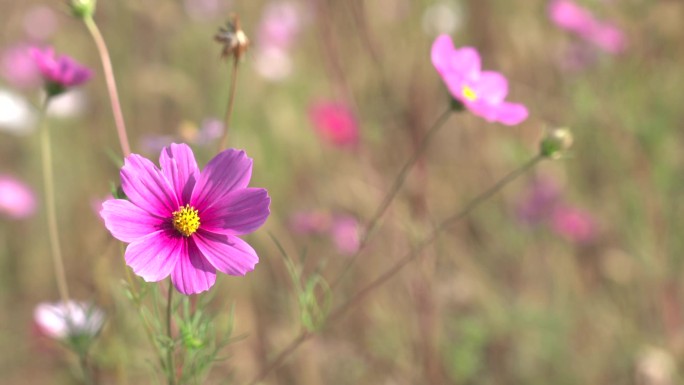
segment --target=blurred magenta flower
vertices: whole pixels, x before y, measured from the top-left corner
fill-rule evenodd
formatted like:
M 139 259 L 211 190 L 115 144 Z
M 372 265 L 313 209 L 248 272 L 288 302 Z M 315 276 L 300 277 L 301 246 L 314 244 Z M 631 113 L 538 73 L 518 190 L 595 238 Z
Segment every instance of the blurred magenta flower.
M 612 24 L 598 20 L 589 10 L 582 7 L 571 0 L 551 0 L 548 11 L 550 19 L 560 28 L 574 33 L 586 40 L 591 42 L 605 51 L 614 54 L 622 52 L 626 47 L 626 39 L 622 31 Z
M 561 198 L 561 192 L 559 187 L 553 180 L 546 178 L 538 178 L 533 181 L 528 190 L 518 205 L 517 210 L 518 217 L 523 223 L 532 224 L 538 224 L 548 219 Z
M 150 283 L 169 277 L 179 292 L 188 295 L 209 290 L 215 283 L 217 270 L 230 275 L 244 275 L 255 268 L 259 258 L 253 248 L 237 236 L 253 232 L 263 224 L 269 215 L 270 198 L 264 188 L 248 188 L 252 170 L 252 159 L 246 156 L 245 152 L 232 149 L 222 151 L 200 172 L 191 149 L 186 144 L 172 144 L 161 152 L 159 169 L 150 161 L 136 154 L 128 156 L 121 170 L 122 188 L 128 199 L 112 199 L 104 202 L 101 214 L 107 228 L 115 238 L 128 243 L 124 258 L 134 272 Z
M 36 47 L 31 47 L 30 52 L 35 63 L 39 69 L 46 84 L 49 92 L 53 95 L 63 92 L 67 88 L 77 86 L 89 80 L 92 76 L 92 71 L 88 68 L 81 65 L 70 57 L 65 55 L 57 57 L 51 47 L 43 49 Z
M 314 102 L 309 109 L 309 116 L 317 132 L 322 139 L 338 147 L 352 148 L 357 146 L 359 142 L 359 126 L 355 116 L 349 107 L 341 102 Z
M 53 339 L 62 340 L 72 337 L 85 336 L 94 337 L 100 332 L 105 320 L 105 315 L 103 311 L 91 304 L 69 300 L 68 302 L 44 303 L 38 304 L 34 310 L 34 321 L 41 333 Z
M 508 93 L 508 84 L 506 78 L 499 73 L 491 71 L 481 71 L 481 60 L 478 51 L 471 47 L 455 48 L 449 35 L 441 35 L 433 43 L 431 53 L 432 63 L 442 78 L 452 96 L 473 113 L 491 122 L 498 122 L 510 126 L 519 124 L 528 117 L 528 110 L 523 104 L 511 103 L 504 100 Z
M 552 218 L 552 227 L 554 231 L 568 240 L 573 242 L 582 244 L 590 242 L 595 238 L 597 230 L 596 222 L 588 212 L 569 206 L 559 206 L 553 211 Z
M 360 244 L 360 226 L 357 220 L 351 216 L 345 215 L 334 218 L 331 229 L 331 236 L 338 252 L 343 255 L 354 255 L 359 250 Z
M 36 200 L 32 189 L 22 182 L 14 178 L 7 175 L 0 175 L 0 214 L 4 214 L 14 219 L 22 219 L 32 215 L 35 211 L 36 207 Z
M 0 57 L 0 74 L 7 83 L 13 87 L 20 89 L 28 89 L 38 87 L 41 83 L 41 74 L 33 58 L 30 53 L 30 47 L 27 45 L 16 45 L 4 49 Z

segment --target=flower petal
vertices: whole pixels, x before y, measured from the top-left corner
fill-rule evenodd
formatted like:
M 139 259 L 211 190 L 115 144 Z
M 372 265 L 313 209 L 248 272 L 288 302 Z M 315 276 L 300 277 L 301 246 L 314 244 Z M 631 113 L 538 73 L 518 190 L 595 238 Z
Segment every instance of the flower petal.
M 126 195 L 133 204 L 154 215 L 165 218 L 170 217 L 172 212 L 176 210 L 180 205 L 169 182 L 156 167 L 152 162 L 136 154 L 131 154 L 125 159 L 125 163 L 121 170 L 122 188 Z
M 508 83 L 506 78 L 500 73 L 491 71 L 483 71 L 474 87 L 474 91 L 478 97 L 486 100 L 492 103 L 498 103 L 504 100 L 508 92 Z
M 135 241 L 159 230 L 163 227 L 163 219 L 152 215 L 136 206 L 129 201 L 121 199 L 109 199 L 102 204 L 102 208 L 100 214 L 105 223 L 105 227 L 110 231 L 113 236 L 123 242 L 131 243 Z
M 526 120 L 529 114 L 527 108 L 521 104 L 504 102 L 500 104 L 499 103 L 496 120 L 505 125 L 513 126 L 517 125 Z
M 436 38 L 432 45 L 431 52 L 431 59 L 433 64 L 437 71 L 441 74 L 448 71 L 449 65 L 450 56 L 454 50 L 454 46 L 450 35 L 442 34 Z
M 171 280 L 178 291 L 185 295 L 196 294 L 208 290 L 215 284 L 216 278 L 216 270 L 202 255 L 193 241 L 189 239 L 186 243 L 186 252 L 180 257 L 172 273 Z
M 216 202 L 210 209 L 200 213 L 202 228 L 211 232 L 229 235 L 237 235 L 246 234 L 254 231 L 264 223 L 270 214 L 269 206 L 270 202 L 270 198 L 266 190 L 262 188 L 247 188 L 236 190 L 225 196 L 218 202 Z
M 201 230 L 193 235 L 195 243 L 206 259 L 218 270 L 226 274 L 243 276 L 248 272 L 253 270 L 258 261 L 258 256 L 252 247 L 240 238 L 233 236 L 222 234 L 213 233 L 205 230 Z
M 252 174 L 252 159 L 246 156 L 245 152 L 232 149 L 228 149 L 220 153 L 212 159 L 201 173 L 200 177 L 193 191 L 190 204 L 201 211 L 208 208 L 227 194 L 236 189 L 247 187 Z
M 132 268 L 134 272 L 148 282 L 157 282 L 169 276 L 180 259 L 184 258 L 187 253 L 186 249 L 184 245 L 188 240 L 170 230 L 160 230 L 134 242 L 128 245 L 125 254 L 125 260 L 128 266 Z
M 199 169 L 193 153 L 188 145 L 173 143 L 163 149 L 160 156 L 160 160 L 161 172 L 172 185 L 180 203 L 182 205 L 190 201 L 192 191 L 200 175 Z
M 463 47 L 454 51 L 450 60 L 450 71 L 459 74 L 466 79 L 474 79 L 479 76 L 481 69 L 481 61 L 479 53 L 475 48 L 469 47 Z

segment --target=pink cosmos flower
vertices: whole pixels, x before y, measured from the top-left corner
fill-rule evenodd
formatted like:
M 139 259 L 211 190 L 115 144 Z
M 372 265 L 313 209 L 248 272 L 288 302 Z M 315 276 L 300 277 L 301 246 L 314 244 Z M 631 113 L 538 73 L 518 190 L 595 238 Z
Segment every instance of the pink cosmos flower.
M 596 232 L 596 224 L 590 213 L 568 206 L 560 206 L 554 210 L 552 217 L 552 226 L 555 232 L 567 239 L 573 242 L 582 244 L 590 242 L 595 238 Z
M 626 47 L 626 39 L 622 31 L 612 24 L 598 20 L 590 11 L 580 6 L 571 0 L 552 0 L 548 10 L 550 19 L 560 28 L 575 33 L 584 39 L 593 43 L 600 48 L 610 53 L 616 54 L 622 52 Z
M 331 225 L 331 216 L 329 213 L 321 211 L 303 211 L 294 214 L 289 220 L 289 225 L 293 232 L 305 235 L 322 234 L 329 230 Z
M 350 108 L 344 104 L 336 102 L 315 102 L 309 109 L 309 116 L 316 130 L 322 139 L 338 147 L 355 147 L 359 141 L 359 127 L 356 118 Z
M 40 303 L 34 310 L 34 321 L 41 333 L 51 338 L 60 340 L 84 335 L 92 337 L 96 336 L 102 328 L 105 318 L 104 312 L 98 308 L 90 304 L 83 302 L 79 302 L 71 300 L 67 302 L 47 303 Z
M 28 186 L 22 182 L 12 177 L 5 175 L 0 175 L 0 213 L 3 213 L 14 219 L 22 219 L 34 214 L 36 207 L 36 202 L 34 194 Z
M 528 117 L 528 111 L 524 105 L 504 101 L 508 93 L 508 84 L 506 79 L 501 73 L 481 70 L 481 60 L 478 51 L 471 47 L 464 47 L 456 50 L 449 35 L 441 35 L 433 42 L 431 53 L 432 63 L 442 78 L 452 96 L 464 105 L 468 110 L 490 122 L 498 122 L 510 126 L 519 124 Z
M 268 3 L 265 7 L 262 18 L 259 24 L 256 40 L 257 47 L 265 47 L 278 48 L 283 50 L 287 50 L 291 47 L 299 33 L 302 22 L 302 18 L 301 11 L 296 3 L 287 1 L 276 1 Z
M 41 73 L 46 83 L 50 86 L 58 87 L 62 90 L 69 87 L 77 86 L 86 82 L 92 77 L 92 71 L 86 67 L 82 66 L 70 57 L 65 55 L 57 57 L 51 47 L 43 49 L 36 47 L 31 47 L 30 52 L 34 61 Z
M 128 243 L 124 258 L 134 272 L 148 282 L 160 281 L 170 275 L 173 283 L 179 292 L 188 295 L 206 291 L 215 284 L 217 270 L 225 274 L 241 276 L 254 269 L 259 258 L 253 248 L 238 236 L 253 232 L 265 222 L 269 214 L 270 199 L 265 189 L 247 187 L 251 177 L 252 161 L 244 152 L 232 149 L 222 151 L 200 172 L 191 149 L 186 144 L 172 144 L 162 150 L 159 169 L 150 161 L 137 154 L 128 155 L 121 170 L 122 188 L 129 200 L 113 199 L 104 202 L 101 214 L 107 228 L 115 238 Z

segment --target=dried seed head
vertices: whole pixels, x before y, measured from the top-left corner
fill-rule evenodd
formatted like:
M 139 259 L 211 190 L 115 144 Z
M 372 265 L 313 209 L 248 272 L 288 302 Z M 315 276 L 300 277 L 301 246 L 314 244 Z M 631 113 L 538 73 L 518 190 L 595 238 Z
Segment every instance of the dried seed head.
M 237 15 L 233 14 L 230 21 L 227 22 L 225 27 L 221 27 L 218 32 L 214 37 L 215 40 L 223 45 L 222 58 L 226 58 L 232 55 L 236 63 L 243 57 L 249 46 L 249 40 L 240 25 L 240 21 Z

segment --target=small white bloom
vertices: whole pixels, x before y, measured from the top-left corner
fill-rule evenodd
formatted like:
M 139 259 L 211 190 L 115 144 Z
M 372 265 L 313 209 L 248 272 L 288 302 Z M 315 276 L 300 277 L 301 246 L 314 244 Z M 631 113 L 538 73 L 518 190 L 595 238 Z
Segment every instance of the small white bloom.
M 34 320 L 42 332 L 48 336 L 55 339 L 63 339 L 74 336 L 81 335 L 85 335 L 94 336 L 98 334 L 104 323 L 105 317 L 104 312 L 98 308 L 88 303 L 73 301 L 52 303 L 40 303 L 34 310 Z
M 37 121 L 37 116 L 34 109 L 24 98 L 17 94 L 8 90 L 0 89 L 0 131 L 4 131 L 16 135 L 25 135 L 31 133 L 35 128 Z

